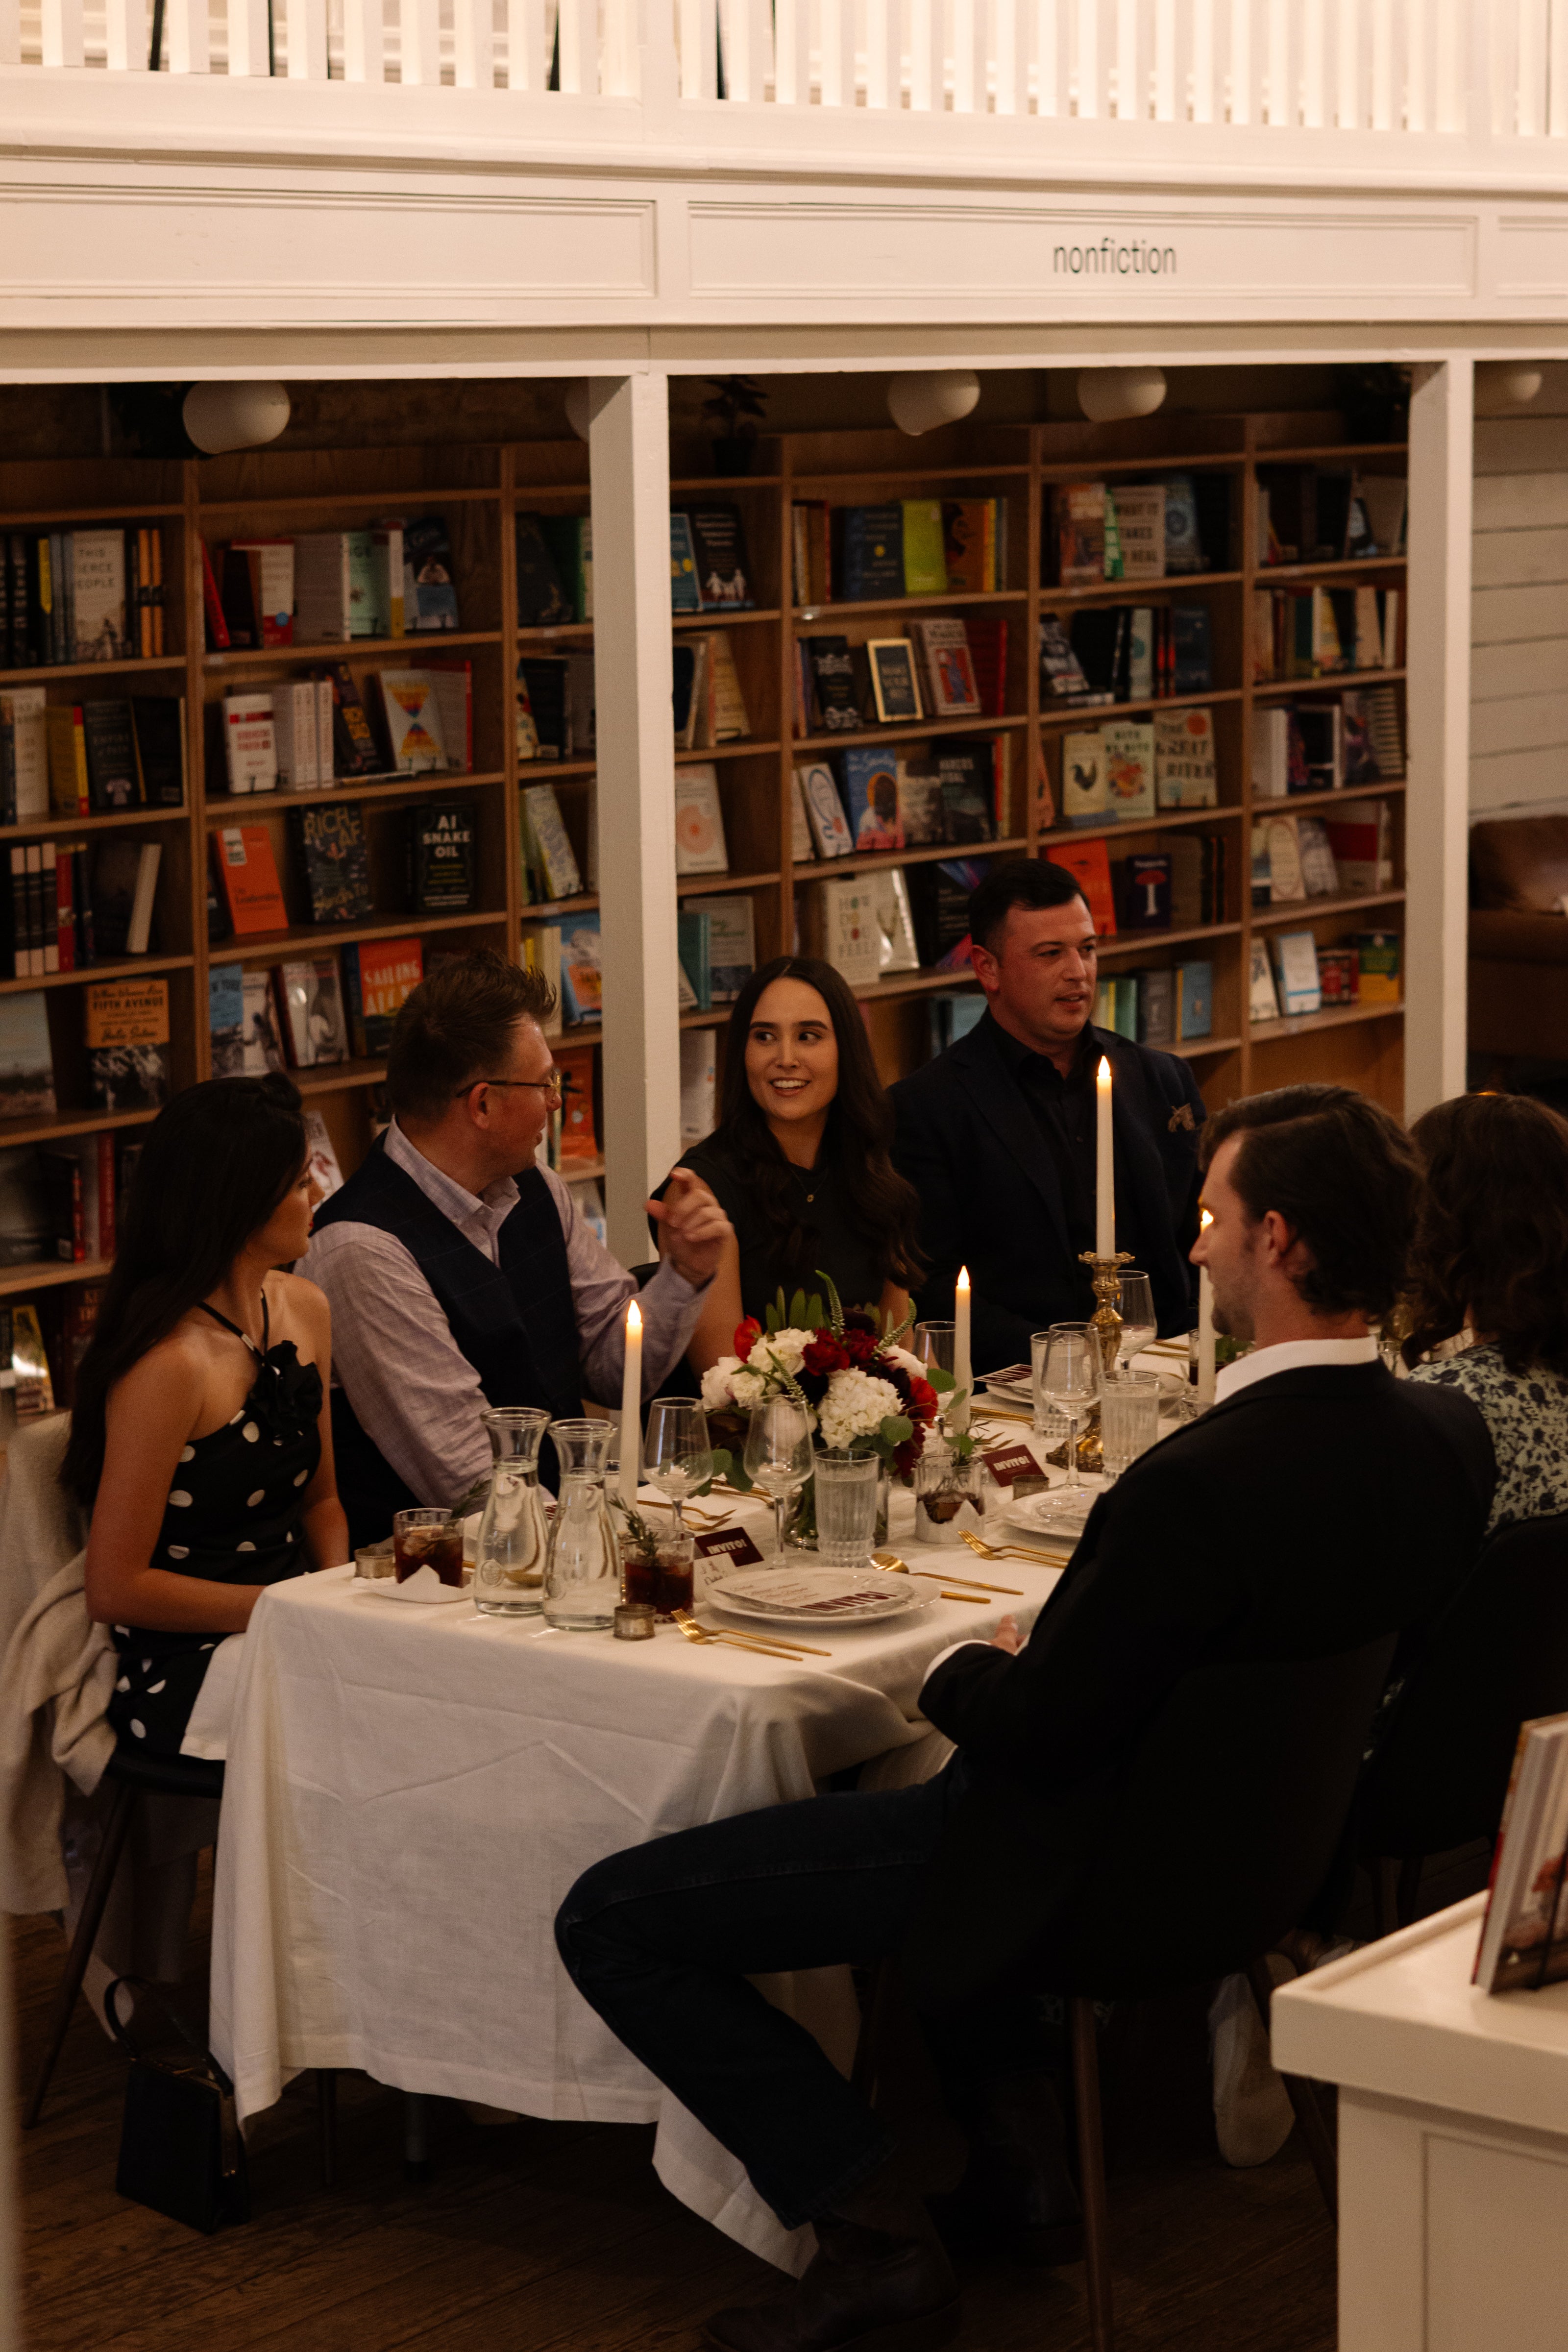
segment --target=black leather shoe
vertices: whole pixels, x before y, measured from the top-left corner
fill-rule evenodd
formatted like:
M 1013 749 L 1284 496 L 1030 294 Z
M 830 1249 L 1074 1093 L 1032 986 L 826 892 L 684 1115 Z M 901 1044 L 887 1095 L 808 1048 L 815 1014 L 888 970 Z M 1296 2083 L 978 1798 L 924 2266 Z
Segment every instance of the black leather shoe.
M 960 2300 L 952 2268 L 934 2231 L 905 2238 L 825 2216 L 816 2225 L 819 2251 L 793 2292 L 763 2305 L 721 2311 L 706 2323 L 707 2340 L 722 2352 L 935 2352 L 954 2338 L 960 2321 Z
M 1064 2123 L 1050 2078 L 1038 2074 L 997 2081 L 988 2087 L 984 2111 L 973 2120 L 970 2163 L 956 2190 L 928 2200 L 936 2227 L 950 2252 L 963 2255 L 998 2254 L 1030 2266 L 1058 2266 L 1083 2259 L 1081 2206 L 1068 2167 Z

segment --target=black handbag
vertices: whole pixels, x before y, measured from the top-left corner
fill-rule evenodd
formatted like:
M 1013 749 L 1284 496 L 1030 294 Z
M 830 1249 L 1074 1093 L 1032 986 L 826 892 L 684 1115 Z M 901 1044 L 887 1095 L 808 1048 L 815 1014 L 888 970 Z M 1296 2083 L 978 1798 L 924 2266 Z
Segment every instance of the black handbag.
M 176 2014 L 139 1978 L 123 1976 L 110 1985 L 103 2001 L 107 2018 L 131 2060 L 116 2182 L 117 2193 L 205 2233 L 250 2219 L 246 2154 L 237 2118 L 231 2081 Z M 120 2020 L 116 1996 L 122 1985 L 153 2000 L 194 2055 L 184 2063 L 145 2055 Z

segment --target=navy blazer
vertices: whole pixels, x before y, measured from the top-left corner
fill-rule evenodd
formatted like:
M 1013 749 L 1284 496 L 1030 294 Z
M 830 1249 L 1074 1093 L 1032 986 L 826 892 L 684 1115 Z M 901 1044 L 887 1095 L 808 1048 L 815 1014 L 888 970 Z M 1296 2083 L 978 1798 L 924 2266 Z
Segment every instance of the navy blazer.
M 973 1286 L 973 1369 L 980 1373 L 1029 1359 L 1031 1336 L 1058 1321 L 1087 1318 L 1094 1310 L 1091 1276 L 1071 1250 L 1057 1165 L 997 1045 L 990 1022 L 985 1022 L 890 1090 L 897 1128 L 892 1158 L 920 1196 L 921 1247 L 930 1270 L 916 1304 L 921 1317 L 951 1318 L 956 1273 L 966 1264 Z M 1151 1279 L 1161 1335 L 1186 1332 L 1195 1321 L 1196 1272 L 1186 1260 L 1198 1229 L 1198 1132 L 1206 1112 L 1188 1063 L 1093 1027 L 1093 1046 L 1112 1063 L 1117 1228 L 1140 1236 L 1140 1265 Z

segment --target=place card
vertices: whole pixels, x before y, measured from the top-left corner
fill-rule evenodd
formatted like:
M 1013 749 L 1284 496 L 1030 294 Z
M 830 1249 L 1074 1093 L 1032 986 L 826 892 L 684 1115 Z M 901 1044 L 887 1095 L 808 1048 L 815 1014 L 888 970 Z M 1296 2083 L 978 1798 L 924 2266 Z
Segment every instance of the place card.
M 695 1536 L 695 1550 L 705 1559 L 723 1559 L 737 1567 L 762 1563 L 763 1556 L 744 1528 L 731 1528 Z
M 984 1454 L 983 1458 L 992 1477 L 999 1486 L 1011 1489 L 1020 1478 L 1040 1478 L 1040 1466 L 1029 1448 L 1020 1443 Z

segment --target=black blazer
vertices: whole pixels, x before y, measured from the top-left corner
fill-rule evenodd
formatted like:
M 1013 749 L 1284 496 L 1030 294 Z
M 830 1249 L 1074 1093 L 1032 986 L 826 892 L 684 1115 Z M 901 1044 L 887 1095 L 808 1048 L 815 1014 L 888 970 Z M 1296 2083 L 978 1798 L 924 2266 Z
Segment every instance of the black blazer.
M 969 1785 L 954 1811 L 905 1958 L 917 1990 L 933 2007 L 1072 1940 L 1075 1900 L 1119 1826 L 1118 1797 L 1139 1738 L 1184 1678 L 1226 1664 L 1330 1658 L 1401 1632 L 1406 1640 L 1447 1601 L 1478 1553 L 1497 1472 L 1483 1419 L 1457 1391 L 1397 1381 L 1380 1364 L 1291 1370 L 1251 1385 L 1146 1453 L 1094 1507 L 1072 1560 L 1018 1656 L 971 1643 L 930 1677 L 921 1703 L 928 1718 L 957 1743 Z M 1247 1768 L 1230 1720 L 1203 1720 L 1216 1787 Z M 1203 1819 L 1166 1818 L 1138 1825 L 1137 1835 L 1195 1857 L 1206 1832 Z M 1179 1948 L 1184 1924 L 1167 1908 L 1150 1931 Z M 1200 1922 L 1208 1943 L 1225 1944 L 1225 1922 Z
M 920 1195 L 921 1245 L 930 1271 L 916 1303 L 921 1316 L 951 1318 L 956 1272 L 967 1264 L 973 1286 L 973 1352 L 976 1373 L 1029 1359 L 1031 1336 L 1058 1320 L 1085 1319 L 1094 1311 L 1091 1278 L 1070 1247 L 1058 1172 L 1019 1087 L 997 1050 L 990 1023 L 984 1022 L 890 1091 L 896 1123 L 893 1161 Z M 1187 1063 L 1095 1028 L 1093 1045 L 1111 1061 L 1118 1227 L 1140 1236 L 1140 1263 L 1150 1276 L 1162 1335 L 1186 1332 L 1195 1321 L 1196 1274 L 1185 1260 L 1198 1230 L 1197 1140 L 1205 1108 Z

